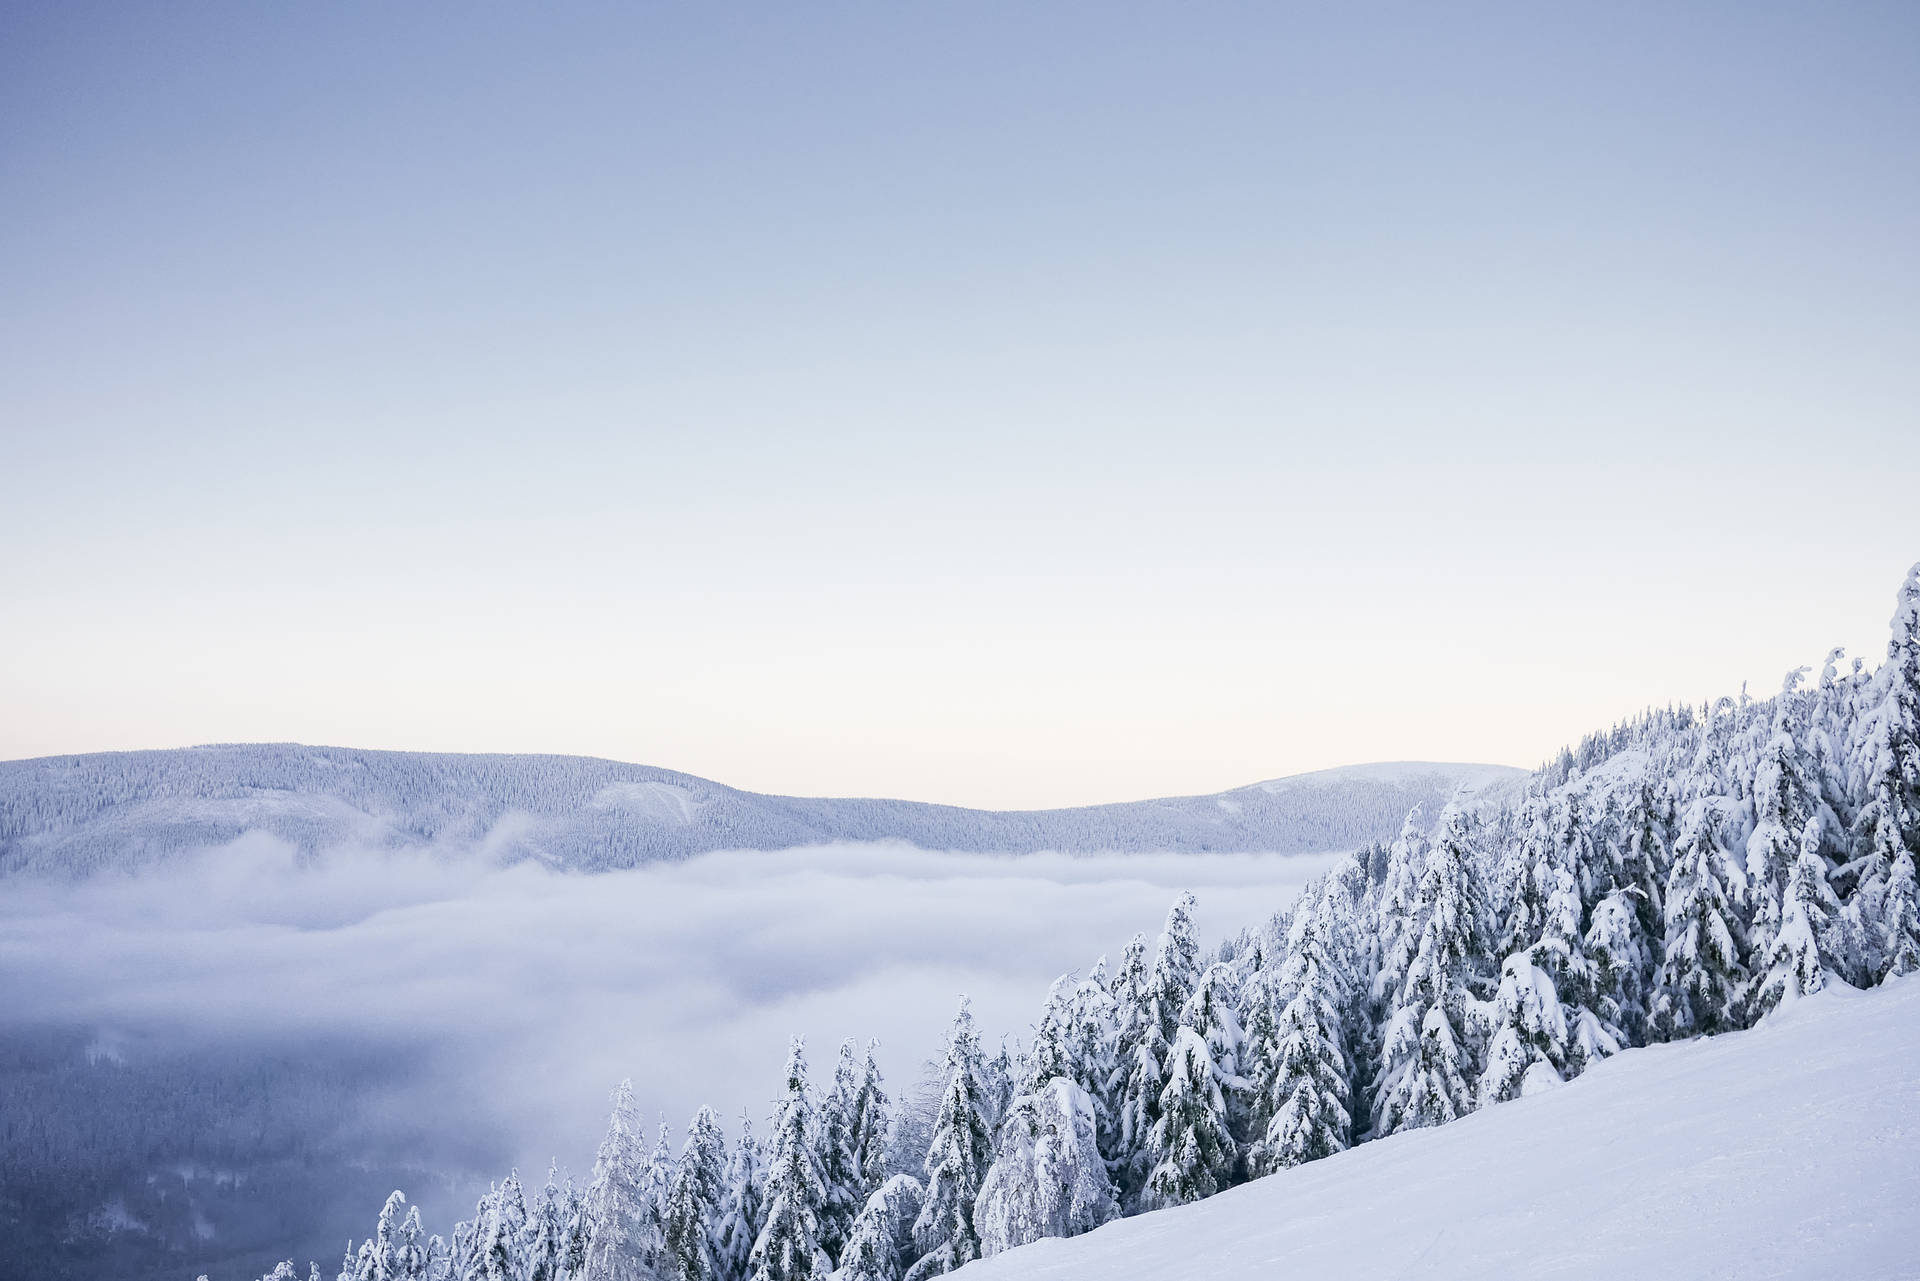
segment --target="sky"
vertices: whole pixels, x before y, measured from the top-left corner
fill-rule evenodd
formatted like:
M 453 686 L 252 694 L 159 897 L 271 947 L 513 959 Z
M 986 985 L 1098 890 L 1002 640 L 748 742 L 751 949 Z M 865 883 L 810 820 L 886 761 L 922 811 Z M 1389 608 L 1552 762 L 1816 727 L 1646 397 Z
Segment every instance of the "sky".
M 757 790 L 1037 807 L 1211 790 L 1366 759 L 1540 761 L 1561 744 L 1650 704 L 1762 689 L 1836 645 L 1876 659 L 1901 575 L 1920 554 L 1920 10 L 1912 6 L 1046 5 L 101 6 L 0 6 L 0 757 L 260 739 L 435 750 L 580 752 L 673 767 Z

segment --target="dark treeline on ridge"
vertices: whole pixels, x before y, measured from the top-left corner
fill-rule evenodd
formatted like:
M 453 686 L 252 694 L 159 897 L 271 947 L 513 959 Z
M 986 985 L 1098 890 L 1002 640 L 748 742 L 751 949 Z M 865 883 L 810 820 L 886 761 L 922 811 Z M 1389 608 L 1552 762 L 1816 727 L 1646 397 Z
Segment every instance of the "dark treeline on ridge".
M 626 1083 L 586 1185 L 552 1176 L 533 1194 L 509 1175 L 446 1238 L 430 1236 L 400 1193 L 387 1200 L 370 1239 L 348 1248 L 338 1281 L 801 1281 L 920 1281 L 1039 1237 L 1077 1235 L 1118 1216 L 1182 1204 L 1377 1137 L 1434 1125 L 1574 1078 L 1595 1061 L 1634 1046 L 1749 1027 L 1783 1004 L 1837 982 L 1864 988 L 1920 968 L 1920 565 L 1901 586 L 1886 661 L 1873 670 L 1834 654 L 1814 677 L 1795 671 L 1776 696 L 1656 710 L 1580 742 L 1512 792 L 1409 816 L 1399 838 L 1355 852 L 1270 922 L 1203 954 L 1190 895 L 1176 900 L 1157 943 L 1137 934 L 1118 960 L 1055 981 L 1026 1046 L 987 1051 L 963 999 L 934 1087 L 890 1101 L 871 1056 L 847 1043 L 818 1087 L 795 1041 L 771 1129 L 756 1139 L 745 1121 L 731 1144 L 711 1110 L 701 1108 L 676 1152 L 665 1129 L 649 1147 Z

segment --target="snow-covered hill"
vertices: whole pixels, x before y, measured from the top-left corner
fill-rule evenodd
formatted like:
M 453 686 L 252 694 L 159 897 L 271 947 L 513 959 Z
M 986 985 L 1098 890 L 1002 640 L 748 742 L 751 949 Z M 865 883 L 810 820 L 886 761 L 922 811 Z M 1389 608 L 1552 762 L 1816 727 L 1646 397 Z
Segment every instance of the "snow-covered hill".
M 1596 1066 L 1569 1085 L 1487 1109 L 1442 1128 L 1407 1132 L 1247 1184 L 1201 1202 L 1117 1222 L 1075 1239 L 1046 1239 L 970 1266 L 957 1274 L 969 1281 L 1110 1281 L 1114 1278 L 1415 1278 L 1432 1281 L 1496 1278 L 1848 1278 L 1852 1281 L 1920 1277 L 1912 1224 L 1920 1196 L 1920 980 L 1909 976 L 1866 994 L 1840 986 L 1782 1009 L 1751 1032 L 1632 1050 Z
M 751 793 L 673 771 L 592 758 L 539 755 L 454 755 L 263 744 L 41 758 L 0 763 L 0 871 L 80 871 L 136 865 L 263 830 L 307 852 L 342 845 L 400 848 L 440 845 L 585 870 L 618 868 L 727 848 L 774 849 L 839 840 L 900 840 L 931 849 L 970 851 L 1253 851 L 1287 853 L 1347 849 L 1392 835 L 1414 804 L 1435 813 L 1456 791 L 1513 785 L 1523 774 L 1503 766 L 1411 763 L 1360 766 L 1295 776 L 1212 795 L 1044 811 L 994 812 L 896 800 L 794 798 Z

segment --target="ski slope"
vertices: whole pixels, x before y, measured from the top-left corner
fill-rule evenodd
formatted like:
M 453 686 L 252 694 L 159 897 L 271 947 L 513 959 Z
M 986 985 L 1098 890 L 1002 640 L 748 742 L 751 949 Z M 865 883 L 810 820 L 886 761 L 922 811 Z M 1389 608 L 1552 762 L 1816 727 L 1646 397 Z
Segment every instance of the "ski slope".
M 1920 1200 L 1920 981 L 1910 977 L 1866 993 L 1840 987 L 1786 1008 L 1749 1033 L 1630 1051 L 1560 1088 L 1488 1109 L 1446 1127 L 1399 1135 L 1229 1191 L 1201 1203 L 1121 1221 L 1074 1240 L 1044 1240 L 974 1264 L 958 1274 L 967 1281 L 1115 1281 L 1120 1278 L 1311 1278 L 1487 1281 L 1500 1278 L 1740 1278 L 1847 1278 L 1851 1281 L 1920 1277 L 1920 1244 L 1913 1222 Z

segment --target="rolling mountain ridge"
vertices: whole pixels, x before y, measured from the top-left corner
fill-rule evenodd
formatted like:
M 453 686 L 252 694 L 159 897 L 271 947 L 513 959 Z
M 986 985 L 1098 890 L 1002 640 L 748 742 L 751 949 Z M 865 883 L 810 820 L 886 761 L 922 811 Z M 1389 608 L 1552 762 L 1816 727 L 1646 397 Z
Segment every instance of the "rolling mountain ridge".
M 1311 852 L 1347 849 L 1393 835 L 1416 804 L 1435 814 L 1459 790 L 1482 791 L 1526 777 L 1505 766 L 1422 763 L 1364 765 L 1293 776 L 1210 795 L 1037 811 L 988 811 L 902 800 L 805 798 L 757 794 L 675 771 L 587 757 L 393 752 L 282 744 L 248 744 L 0 761 L 0 872 L 78 873 L 139 866 L 264 830 L 306 854 L 344 845 L 393 849 L 443 847 L 585 871 L 616 869 L 722 849 L 775 849 L 837 841 L 902 841 L 926 848 L 975 852 Z

